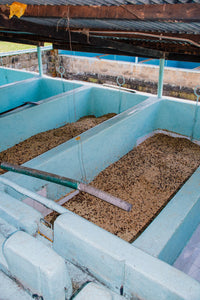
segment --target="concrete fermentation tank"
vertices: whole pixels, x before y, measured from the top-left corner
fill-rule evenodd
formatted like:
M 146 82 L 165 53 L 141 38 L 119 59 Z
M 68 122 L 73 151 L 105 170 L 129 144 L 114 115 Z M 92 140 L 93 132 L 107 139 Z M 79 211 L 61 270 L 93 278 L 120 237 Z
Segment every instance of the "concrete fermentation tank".
M 200 168 L 192 175 L 158 215 L 138 237 L 133 243 L 127 242 L 67 209 L 60 206 L 56 201 L 73 191 L 71 188 L 40 179 L 8 172 L 0 176 L 0 280 L 4 283 L 0 288 L 0 299 L 44 299 L 51 300 L 72 299 L 77 300 L 88 299 L 143 299 L 147 300 L 182 299 L 200 299 L 200 283 L 173 266 L 200 222 L 199 208 L 200 204 L 199 196 Z M 82 117 L 93 115 L 97 117 L 110 113 L 116 113 L 114 117 L 25 163 L 24 166 L 31 168 L 53 173 L 81 181 L 83 168 L 87 176 L 87 182 L 91 182 L 99 173 L 118 160 L 147 138 L 159 132 L 189 139 L 198 144 L 200 140 L 200 118 L 199 103 L 162 97 L 162 85 L 159 86 L 159 97 L 137 92 L 133 93 L 81 82 L 67 81 L 45 77 L 39 77 L 26 72 L 12 73 L 13 71 L 1 68 L 0 72 L 5 75 L 0 88 L 0 119 L 1 151 L 5 151 L 16 144 L 36 134 L 77 121 Z M 60 215 L 56 218 L 53 229 L 48 226 L 43 214 L 24 200 L 28 195 L 52 209 L 58 209 Z M 37 197 L 39 191 L 45 191 L 45 195 Z

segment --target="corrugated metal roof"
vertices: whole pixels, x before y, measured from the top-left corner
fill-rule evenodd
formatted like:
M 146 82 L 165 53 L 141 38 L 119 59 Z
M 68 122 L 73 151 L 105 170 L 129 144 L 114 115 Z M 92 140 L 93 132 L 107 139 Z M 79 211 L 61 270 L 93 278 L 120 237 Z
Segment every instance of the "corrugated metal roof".
M 143 31 L 154 32 L 163 33 L 161 32 L 196 34 L 200 34 L 200 22 L 181 23 L 177 22 L 172 23 L 155 21 L 154 22 L 148 21 L 123 20 L 100 20 L 96 19 L 95 21 L 92 19 L 70 19 L 69 23 L 68 25 L 68 20 L 63 18 L 59 19 L 53 18 L 30 18 L 23 17 L 22 19 L 35 23 L 48 26 L 70 27 L 71 29 L 76 28 L 76 29 L 81 28 L 86 28 L 113 30 L 136 31 Z
M 32 5 L 32 4 L 43 5 L 95 5 L 99 6 L 106 5 L 104 6 L 116 5 L 137 4 L 174 4 L 183 3 L 181 4 L 188 3 L 200 3 L 200 1 L 198 0 L 18 0 L 18 3 L 19 2 Z M 0 4 L 11 4 L 15 1 L 13 0 L 0 0 Z
M 167 55 L 168 59 L 183 59 L 195 61 L 200 60 L 200 56 L 199 52 L 200 46 L 199 40 L 200 36 L 200 20 L 199 16 L 200 8 L 200 0 L 16 0 L 23 3 L 41 5 L 55 5 L 55 7 L 35 7 L 29 6 L 25 14 L 18 19 L 15 17 L 9 20 L 9 10 L 2 6 L 0 22 L 1 30 L 0 29 L 1 39 L 9 41 L 13 39 L 16 42 L 37 42 L 38 44 L 44 41 L 48 41 L 54 43 L 56 47 L 68 49 L 70 41 L 68 29 L 81 31 L 81 34 L 73 33 L 72 45 L 80 51 L 93 51 L 94 47 L 100 52 L 104 53 L 108 52 L 118 54 L 122 52 L 127 54 L 134 53 L 138 56 L 144 56 L 160 58 Z M 0 4 L 10 4 L 15 0 L 0 0 Z M 91 38 L 90 41 L 85 38 L 89 29 Z M 129 5 L 136 4 L 136 7 L 128 6 L 122 7 L 119 5 Z M 71 8 L 70 15 L 68 5 L 78 6 Z M 80 8 L 80 5 L 89 6 L 95 6 L 91 7 Z M 59 5 L 67 5 L 61 9 Z M 112 5 L 118 6 L 120 7 L 112 7 Z M 148 10 L 146 5 L 150 5 Z

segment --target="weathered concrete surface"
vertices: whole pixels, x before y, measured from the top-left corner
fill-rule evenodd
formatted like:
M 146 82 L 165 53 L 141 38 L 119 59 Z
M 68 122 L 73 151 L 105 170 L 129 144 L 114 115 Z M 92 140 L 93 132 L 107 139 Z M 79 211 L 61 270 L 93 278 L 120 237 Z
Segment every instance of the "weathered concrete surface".
M 68 69 L 69 73 L 80 74 L 100 74 L 104 76 L 114 76 L 123 75 L 127 79 L 133 79 L 140 80 L 149 81 L 157 83 L 158 79 L 159 71 L 159 66 L 147 65 L 138 63 L 138 64 L 126 62 L 118 61 L 112 61 L 95 58 L 91 58 L 67 56 L 60 56 L 60 62 Z M 200 70 L 187 70 L 165 67 L 164 78 L 165 85 L 166 84 L 181 86 L 186 86 L 189 88 L 193 88 L 199 84 L 200 76 Z
M 3 56 L 1 58 L 1 66 L 11 68 L 25 70 L 35 72 L 39 72 L 38 63 L 37 52 L 34 52 L 30 53 L 26 53 L 13 55 Z M 56 67 L 55 69 L 56 63 L 56 59 L 58 59 L 58 51 L 56 50 L 49 50 L 47 51 L 42 51 L 43 72 L 48 75 L 55 76 L 56 76 Z
M 129 63 L 130 62 L 112 61 L 95 58 L 90 58 L 70 56 L 60 56 L 60 65 L 63 65 L 67 71 L 64 78 L 71 79 L 76 79 L 100 83 L 107 83 L 116 84 L 117 76 L 124 76 L 126 82 L 124 86 L 130 88 L 155 94 L 157 93 L 157 85 L 159 73 L 159 67 L 150 65 Z M 164 74 L 164 95 L 189 99 L 196 100 L 193 90 L 200 82 L 200 70 L 186 70 L 166 67 Z

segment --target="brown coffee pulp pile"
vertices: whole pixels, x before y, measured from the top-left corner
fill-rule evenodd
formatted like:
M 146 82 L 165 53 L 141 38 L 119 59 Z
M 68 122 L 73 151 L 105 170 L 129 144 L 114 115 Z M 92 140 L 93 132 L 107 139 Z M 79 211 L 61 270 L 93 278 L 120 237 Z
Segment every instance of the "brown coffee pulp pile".
M 186 139 L 169 137 L 163 134 L 156 134 L 139 145 L 118 161 L 107 168 L 98 175 L 90 184 L 115 196 L 127 201 L 133 205 L 131 212 L 124 211 L 114 206 L 94 197 L 82 192 L 63 205 L 70 210 L 125 240 L 130 242 L 134 240 L 158 214 L 183 184 L 192 174 L 200 163 L 200 147 Z M 45 217 L 52 224 L 59 214 L 53 213 Z

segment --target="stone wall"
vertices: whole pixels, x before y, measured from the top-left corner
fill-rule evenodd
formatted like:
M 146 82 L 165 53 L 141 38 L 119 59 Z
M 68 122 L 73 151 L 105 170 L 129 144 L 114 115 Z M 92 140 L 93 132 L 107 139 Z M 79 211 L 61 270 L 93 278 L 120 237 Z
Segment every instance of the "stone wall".
M 159 74 L 159 66 L 156 66 L 118 61 L 112 61 L 95 58 L 90 58 L 71 56 L 59 56 L 59 64 L 66 68 L 65 78 L 70 79 L 77 79 L 97 83 L 117 84 L 117 76 L 124 76 L 125 82 L 124 87 L 130 88 L 141 91 L 157 94 L 157 86 Z M 196 100 L 196 96 L 194 94 L 194 88 L 200 84 L 200 70 L 188 70 L 165 67 L 164 76 L 164 87 L 163 94 L 169 96 L 182 98 Z
M 81 80 L 96 83 L 102 84 L 104 83 L 117 85 L 117 76 L 123 76 L 125 80 L 125 84 L 122 86 L 129 88 L 154 94 L 157 94 L 157 85 L 159 73 L 159 67 L 142 64 L 137 64 L 119 61 L 112 61 L 95 58 L 80 57 L 74 56 L 58 56 L 58 51 L 54 50 L 42 51 L 43 73 L 55 77 L 60 77 L 59 70 L 59 65 L 65 68 L 64 78 L 69 79 Z M 163 94 L 169 96 L 182 98 L 196 100 L 196 95 L 195 97 L 193 88 L 200 84 L 200 70 L 190 70 L 178 69 L 166 67 L 164 73 L 164 89 Z M 37 52 L 30 53 L 25 53 L 6 56 L 1 57 L 1 64 L 6 67 L 31 71 L 38 72 L 38 67 Z
M 24 70 L 35 72 L 39 72 L 38 63 L 37 51 L 31 52 L 23 51 L 20 53 L 21 52 L 15 54 L 4 56 L 1 57 L 1 65 L 5 67 Z M 45 74 L 52 76 L 57 76 L 56 70 L 55 65 L 56 67 L 56 61 L 58 61 L 58 51 L 56 50 L 48 50 L 46 51 L 42 51 L 43 72 Z

